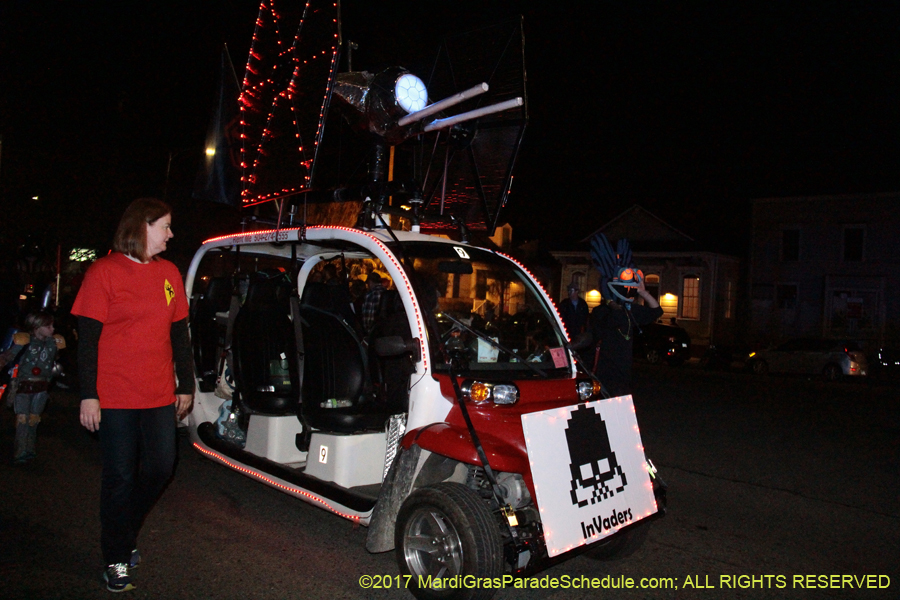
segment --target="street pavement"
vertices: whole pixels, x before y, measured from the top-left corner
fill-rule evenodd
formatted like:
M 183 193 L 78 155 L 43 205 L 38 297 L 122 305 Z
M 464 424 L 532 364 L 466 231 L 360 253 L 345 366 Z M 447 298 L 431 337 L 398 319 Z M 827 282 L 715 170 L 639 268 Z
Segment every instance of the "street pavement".
M 545 588 L 499 590 L 496 599 L 665 598 L 897 598 L 900 584 L 900 388 L 860 381 L 827 383 L 811 379 L 702 371 L 693 364 L 678 368 L 636 364 L 635 402 L 645 447 L 669 486 L 669 514 L 654 524 L 645 545 L 631 557 L 617 562 L 597 562 L 583 555 L 543 571 L 530 583 Z M 124 595 L 136 599 L 413 598 L 397 588 L 394 553 L 371 555 L 365 549 L 366 530 L 209 461 L 191 449 L 188 438 L 181 435 L 176 475 L 147 522 L 139 542 L 144 561 L 135 574 L 137 589 Z M 54 392 L 38 434 L 38 457 L 26 466 L 11 466 L 13 414 L 3 409 L 0 433 L 0 599 L 110 598 L 100 579 L 98 507 L 100 462 L 97 439 L 77 425 L 77 397 L 60 391 Z M 552 589 L 583 578 L 607 586 L 599 589 Z M 359 583 L 364 574 L 391 583 L 392 589 L 365 589 Z M 613 589 L 630 578 L 641 589 Z

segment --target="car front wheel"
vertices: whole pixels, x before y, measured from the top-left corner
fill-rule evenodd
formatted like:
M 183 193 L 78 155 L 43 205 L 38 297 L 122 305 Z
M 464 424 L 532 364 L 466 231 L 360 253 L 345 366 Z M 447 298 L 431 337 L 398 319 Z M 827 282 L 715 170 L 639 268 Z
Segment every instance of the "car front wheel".
M 486 600 L 494 595 L 494 589 L 454 585 L 450 587 L 446 583 L 455 581 L 457 576 L 473 576 L 478 579 L 502 577 L 503 571 L 503 550 L 498 523 L 483 500 L 473 491 L 461 484 L 444 482 L 417 490 L 405 500 L 399 512 L 395 534 L 396 557 L 401 574 L 411 576 L 408 583 L 410 591 L 421 600 Z
M 658 350 L 650 348 L 646 350 L 645 355 L 647 361 L 651 364 L 659 364 L 661 360 L 660 354 Z

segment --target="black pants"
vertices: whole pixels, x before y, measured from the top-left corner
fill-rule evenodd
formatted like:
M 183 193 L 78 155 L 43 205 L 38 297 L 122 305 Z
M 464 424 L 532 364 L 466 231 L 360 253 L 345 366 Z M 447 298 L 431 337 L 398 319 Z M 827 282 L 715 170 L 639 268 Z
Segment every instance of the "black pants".
M 150 409 L 102 409 L 99 433 L 102 453 L 101 516 L 101 545 L 105 564 L 127 563 L 136 544 L 137 536 L 146 516 L 172 476 L 176 453 L 175 403 L 167 406 Z

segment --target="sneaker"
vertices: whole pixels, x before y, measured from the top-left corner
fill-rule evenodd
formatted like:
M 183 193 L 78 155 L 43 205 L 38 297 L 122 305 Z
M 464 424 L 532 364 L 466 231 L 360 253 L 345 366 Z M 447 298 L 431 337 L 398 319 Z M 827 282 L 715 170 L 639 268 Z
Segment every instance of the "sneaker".
M 107 584 L 107 590 L 115 593 L 133 590 L 135 587 L 132 582 L 129 572 L 129 566 L 125 563 L 117 563 L 108 566 L 104 572 L 103 577 Z
M 134 569 L 138 567 L 141 562 L 141 555 L 136 547 L 131 553 L 130 557 L 129 566 L 130 569 Z

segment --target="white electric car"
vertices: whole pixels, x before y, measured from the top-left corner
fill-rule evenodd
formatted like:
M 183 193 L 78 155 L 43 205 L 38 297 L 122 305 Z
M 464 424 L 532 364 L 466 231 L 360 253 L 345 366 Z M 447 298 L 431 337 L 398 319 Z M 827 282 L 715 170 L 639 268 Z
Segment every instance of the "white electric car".
M 239 233 L 207 241 L 194 256 L 187 278 L 198 392 L 188 422 L 194 447 L 210 459 L 331 513 L 368 527 L 367 549 L 372 552 L 395 551 L 401 575 L 409 575 L 408 586 L 418 598 L 489 598 L 504 576 L 527 576 L 582 549 L 606 559 L 633 552 L 644 538 L 648 521 L 664 513 L 664 487 L 643 451 L 631 397 L 605 398 L 600 383 L 575 363 L 564 328 L 553 303 L 536 279 L 518 262 L 500 252 L 418 233 L 330 226 Z M 376 272 L 386 283 L 369 328 L 363 326 L 360 302 L 351 294 Z M 469 585 L 451 585 L 465 577 Z

